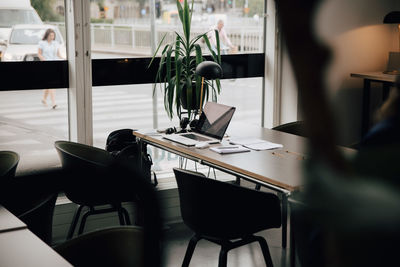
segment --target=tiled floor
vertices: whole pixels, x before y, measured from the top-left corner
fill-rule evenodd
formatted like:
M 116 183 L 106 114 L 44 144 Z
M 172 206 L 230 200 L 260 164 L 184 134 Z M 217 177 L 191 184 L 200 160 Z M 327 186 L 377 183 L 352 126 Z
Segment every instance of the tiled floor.
M 169 267 L 176 266 L 181 266 L 188 243 L 193 233 L 183 224 L 176 224 L 165 230 L 164 247 L 164 262 L 163 266 Z M 252 244 L 232 250 L 228 253 L 228 267 L 249 267 L 266 266 L 262 254 L 260 247 L 257 243 L 252 243 Z M 285 267 L 289 266 L 289 248 L 283 249 L 281 246 L 281 229 L 270 229 L 257 234 L 262 236 L 267 240 L 272 258 L 273 263 L 275 267 Z M 198 242 L 189 266 L 198 266 L 218 266 L 218 259 L 220 247 L 215 244 L 204 240 Z

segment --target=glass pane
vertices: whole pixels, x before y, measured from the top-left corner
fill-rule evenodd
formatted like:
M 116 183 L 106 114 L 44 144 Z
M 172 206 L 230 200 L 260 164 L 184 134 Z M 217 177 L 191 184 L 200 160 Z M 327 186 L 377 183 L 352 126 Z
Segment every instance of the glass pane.
M 35 170 L 52 167 L 60 164 L 54 145 L 54 140 L 68 140 L 68 100 L 67 89 L 48 89 L 44 88 L 40 90 L 6 91 L 0 92 L 0 150 L 11 150 L 16 152 L 21 156 L 17 172 Z M 47 42 L 46 47 L 42 49 L 43 60 L 58 60 L 66 58 L 65 44 L 64 13 L 64 1 L 60 0 L 54 1 L 30 0 L 32 1 L 0 1 L 0 52 L 2 61 L 30 61 L 39 60 L 39 43 Z M 54 33 L 54 39 L 43 40 L 45 32 L 50 28 Z M 26 79 L 23 73 L 16 73 L 14 79 Z M 47 73 L 43 73 L 42 78 L 45 82 Z
M 261 126 L 262 100 L 262 78 L 248 78 L 246 79 L 241 79 L 221 80 L 221 93 L 218 98 L 218 103 L 224 104 L 236 107 L 235 113 L 233 116 L 232 121 L 239 122 Z
M 1 61 L 26 61 L 55 60 L 66 59 L 65 33 L 57 25 L 63 26 L 65 21 L 64 14 L 64 1 L 51 1 L 33 0 L 31 1 L 10 1 L 0 4 L 0 55 Z M 51 31 L 50 34 L 45 35 L 45 31 Z
M 60 164 L 54 145 L 55 140 L 68 140 L 68 118 L 67 89 L 53 89 L 55 99 L 56 109 L 52 108 L 51 91 L 46 102 L 42 102 L 45 92 L 44 90 L 8 91 L 0 92 L 0 150 L 9 150 L 17 152 L 20 156 L 20 160 L 17 171 L 26 171 L 52 167 Z
M 152 55 L 151 46 L 151 9 L 149 0 L 128 0 L 124 1 L 91 1 L 91 24 L 92 58 L 129 57 L 147 57 Z M 191 38 L 208 32 L 211 42 L 215 41 L 212 30 L 218 28 L 221 41 L 221 53 L 226 54 L 263 52 L 263 23 L 262 16 L 265 2 L 261 0 L 237 0 L 215 1 L 203 1 L 195 0 L 193 7 L 193 13 L 191 29 Z M 155 19 L 154 48 L 158 45 L 165 35 L 163 45 L 175 41 L 175 32 L 182 32 L 182 26 L 180 22 L 175 1 L 155 0 Z M 197 42 L 202 48 L 204 53 L 210 53 L 203 39 Z

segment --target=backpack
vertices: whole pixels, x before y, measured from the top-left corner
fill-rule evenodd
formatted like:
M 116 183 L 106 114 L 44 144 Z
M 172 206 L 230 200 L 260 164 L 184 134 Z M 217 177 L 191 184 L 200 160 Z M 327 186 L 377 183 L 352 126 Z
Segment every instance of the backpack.
M 153 164 L 151 156 L 147 152 L 147 146 L 140 144 L 132 133 L 135 130 L 131 129 L 122 129 L 111 132 L 108 136 L 106 143 L 106 151 L 110 152 L 115 159 L 120 162 L 126 162 L 129 167 L 134 169 L 142 173 L 144 177 L 147 181 L 151 182 L 151 178 L 152 174 L 151 169 L 152 164 Z M 155 187 L 158 183 L 157 178 L 155 173 L 153 172 L 154 181 L 153 184 Z

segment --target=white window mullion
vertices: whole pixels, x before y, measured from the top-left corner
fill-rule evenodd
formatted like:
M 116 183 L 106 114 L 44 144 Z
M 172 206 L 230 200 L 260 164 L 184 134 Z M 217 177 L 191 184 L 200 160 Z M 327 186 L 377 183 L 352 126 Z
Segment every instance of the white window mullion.
M 268 0 L 264 3 L 267 5 L 267 18 L 265 40 L 265 67 L 264 82 L 263 115 L 263 126 L 269 128 L 273 127 L 280 123 L 280 105 L 281 101 L 280 70 L 280 63 L 281 59 L 280 54 L 280 42 L 279 31 L 277 27 L 277 22 L 275 5 L 275 1 Z
M 82 21 L 83 29 L 82 27 L 83 45 L 84 56 L 83 54 L 84 71 L 85 95 L 85 134 L 86 136 L 85 143 L 89 145 L 93 145 L 93 129 L 92 92 L 92 85 L 91 52 L 91 48 L 90 9 L 90 1 L 82 0 L 82 9 L 83 13 L 82 17 Z
M 68 93 L 69 107 L 69 140 L 77 142 L 92 145 L 93 141 L 92 118 L 92 92 L 90 46 L 90 36 L 89 9 L 90 1 L 80 0 L 65 0 L 66 12 L 67 51 L 69 68 L 69 88 Z

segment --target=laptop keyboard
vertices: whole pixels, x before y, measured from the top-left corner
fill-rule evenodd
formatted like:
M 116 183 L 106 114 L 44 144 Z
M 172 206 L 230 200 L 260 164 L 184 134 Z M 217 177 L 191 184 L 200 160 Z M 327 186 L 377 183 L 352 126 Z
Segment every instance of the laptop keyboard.
M 181 136 L 185 136 L 184 137 L 192 139 L 198 141 L 210 141 L 211 139 L 200 136 L 193 134 L 189 133 L 187 134 L 181 134 Z

